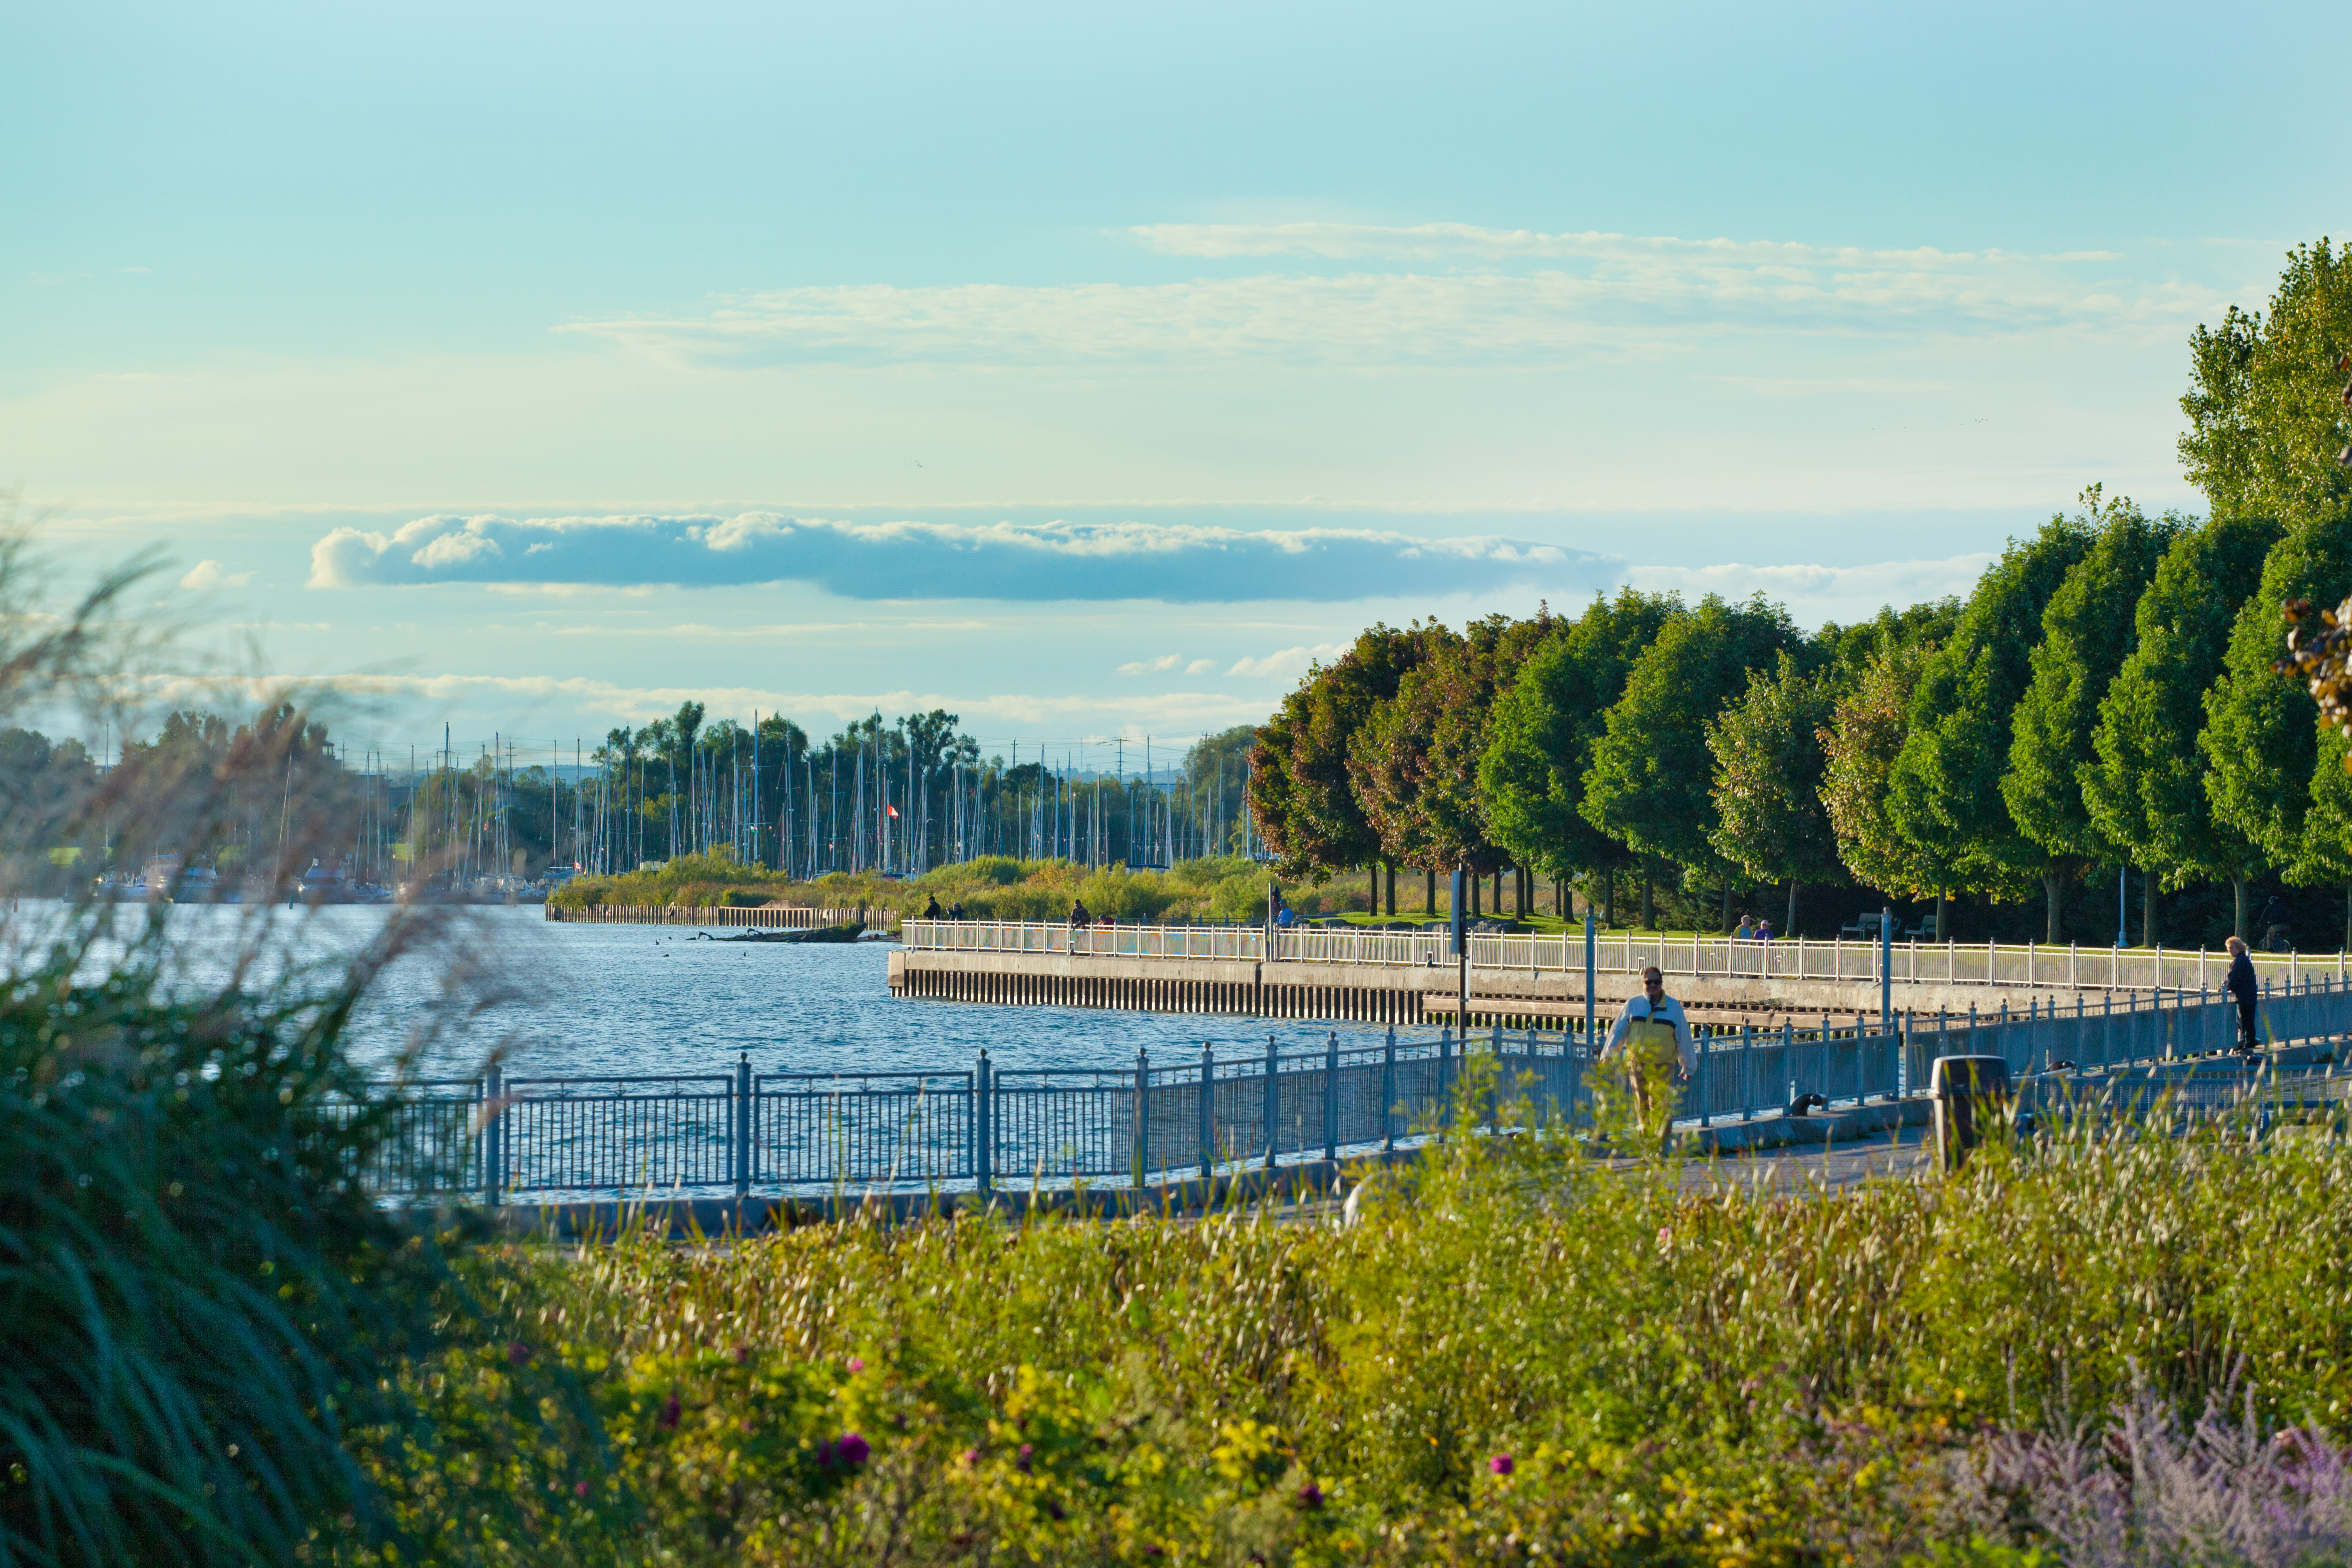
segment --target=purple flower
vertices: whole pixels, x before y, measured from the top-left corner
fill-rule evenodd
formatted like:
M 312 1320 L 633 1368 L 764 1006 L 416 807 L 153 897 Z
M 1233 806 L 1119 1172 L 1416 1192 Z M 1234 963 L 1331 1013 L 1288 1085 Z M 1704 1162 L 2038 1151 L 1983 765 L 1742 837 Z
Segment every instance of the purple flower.
M 853 1375 L 860 1373 L 865 1370 L 866 1364 L 861 1357 L 851 1356 L 846 1363 L 848 1372 Z
M 658 1417 L 658 1424 L 662 1428 L 674 1429 L 678 1426 L 681 1414 L 680 1401 L 674 1391 L 665 1403 Z
M 1303 1508 L 1311 1510 L 1321 1508 L 1324 1500 L 1324 1495 L 1318 1485 L 1310 1481 L 1300 1489 L 1297 1494 L 1297 1500 Z
M 1033 1446 L 1025 1443 L 1020 1447 L 1016 1459 L 1016 1468 L 1025 1474 L 1031 1470 L 1034 1452 Z
M 507 1358 L 510 1365 L 519 1366 L 525 1364 L 530 1359 L 530 1353 L 529 1347 L 520 1342 L 511 1342 L 507 1349 Z
M 862 1465 L 870 1456 L 870 1446 L 859 1433 L 848 1432 L 836 1440 L 820 1446 L 818 1456 L 820 1466 L 829 1468 L 836 1464 L 852 1469 Z
M 1488 1467 L 1493 1475 L 1507 1476 L 1512 1474 L 1515 1467 L 1513 1457 L 1507 1454 L 1498 1454 L 1489 1458 Z
M 574 1489 L 576 1497 L 584 1498 L 589 1494 L 589 1485 L 584 1479 L 576 1483 Z

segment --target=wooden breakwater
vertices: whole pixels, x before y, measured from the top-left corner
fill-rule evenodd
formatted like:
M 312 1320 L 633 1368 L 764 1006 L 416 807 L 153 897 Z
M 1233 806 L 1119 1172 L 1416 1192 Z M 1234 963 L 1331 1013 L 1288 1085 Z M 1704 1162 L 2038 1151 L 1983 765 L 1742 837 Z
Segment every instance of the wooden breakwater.
M 604 923 L 739 927 L 789 930 L 813 930 L 832 926 L 865 923 L 870 910 L 863 906 L 852 909 L 830 909 L 772 904 L 755 907 L 601 905 L 584 908 L 562 908 L 551 902 L 545 906 L 547 921 L 577 923 Z

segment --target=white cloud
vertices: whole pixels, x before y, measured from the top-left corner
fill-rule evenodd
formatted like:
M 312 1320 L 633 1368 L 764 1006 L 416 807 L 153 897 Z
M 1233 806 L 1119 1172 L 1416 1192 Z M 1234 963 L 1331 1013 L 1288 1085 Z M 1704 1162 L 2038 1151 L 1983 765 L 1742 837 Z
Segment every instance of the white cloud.
M 345 525 L 315 541 L 308 586 L 327 589 L 437 583 L 719 586 L 803 581 L 851 599 L 1147 600 L 1202 604 L 1289 598 L 1328 602 L 1383 595 L 1406 577 L 1429 593 L 1488 591 L 1520 583 L 1556 592 L 1613 581 L 1616 562 L 1548 544 L 1495 536 L 1429 537 L 1383 530 L 1326 528 L 1247 530 L 1141 521 L 961 523 L 917 520 L 851 521 L 749 511 L 730 516 L 589 515 L 544 518 L 436 515 L 413 520 L 389 534 Z
M 1344 650 L 1345 644 L 1325 643 L 1308 647 L 1295 647 L 1260 657 L 1241 658 L 1226 672 L 1230 675 L 1289 679 L 1303 678 L 1314 663 L 1332 659 Z
M 1195 676 L 1213 670 L 1216 660 L 1204 658 L 1191 661 L 1186 668 L 1186 674 Z
M 230 574 L 224 572 L 221 562 L 205 558 L 179 578 L 179 586 L 186 590 L 205 591 L 219 587 L 240 587 L 249 584 L 253 575 L 251 572 Z
M 1691 348 L 1704 333 L 1736 331 L 1901 337 L 2074 331 L 2140 340 L 2172 337 L 2225 303 L 2220 293 L 2168 278 L 2118 277 L 2118 258 L 2102 251 L 2039 258 L 1993 250 L 1871 249 L 1780 242 L 1498 230 L 1449 223 L 1395 227 L 1315 223 L 1258 226 L 1158 225 L 1129 231 L 1155 252 L 1213 260 L 1260 258 L 1350 265 L 1346 272 L 1283 271 L 1145 285 L 1098 283 L 1035 287 L 980 283 L 919 288 L 866 285 L 803 287 L 723 296 L 704 312 L 576 321 L 559 328 L 670 355 L 766 362 L 1192 363 L 1270 357 L 1287 364 L 1549 363 L 1597 353 L 1655 355 Z
M 1169 654 L 1146 660 L 1133 661 L 1118 666 L 1118 673 L 1124 675 L 1141 675 L 1174 671 L 1182 662 L 1181 655 Z

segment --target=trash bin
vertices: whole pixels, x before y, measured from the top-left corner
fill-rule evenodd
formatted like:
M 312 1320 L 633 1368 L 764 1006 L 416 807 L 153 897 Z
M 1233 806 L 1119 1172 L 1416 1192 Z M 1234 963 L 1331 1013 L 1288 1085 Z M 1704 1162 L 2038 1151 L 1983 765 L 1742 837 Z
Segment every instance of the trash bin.
M 1995 1056 L 1953 1056 L 1936 1058 L 1932 1067 L 1930 1084 L 1934 1132 L 1940 1163 L 1946 1172 L 1958 1170 L 1997 1119 L 2007 1115 L 2011 1098 L 2011 1081 L 2007 1059 Z

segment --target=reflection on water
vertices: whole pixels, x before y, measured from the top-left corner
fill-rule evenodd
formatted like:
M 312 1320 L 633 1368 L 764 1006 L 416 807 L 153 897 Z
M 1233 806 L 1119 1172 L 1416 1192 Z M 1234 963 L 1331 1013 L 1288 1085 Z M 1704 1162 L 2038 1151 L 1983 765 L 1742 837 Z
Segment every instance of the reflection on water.
M 1195 1058 L 1205 1041 L 1223 1058 L 1263 1053 L 1270 1031 L 1286 1051 L 1320 1041 L 1328 1026 L 1226 1016 L 986 1005 L 891 997 L 887 984 L 888 944 L 801 945 L 698 942 L 692 928 L 548 923 L 538 908 L 457 910 L 469 952 L 488 955 L 520 999 L 489 1009 L 429 1068 L 435 1074 L 468 1074 L 498 1042 L 507 1041 L 509 1070 L 535 1076 L 694 1074 L 730 1071 L 740 1051 L 759 1073 L 966 1069 L 984 1047 L 999 1067 L 1131 1066 L 1139 1048 L 1160 1066 Z M 354 1032 L 363 1050 L 388 1056 L 440 994 L 436 973 L 420 965 L 392 970 L 374 992 Z M 217 981 L 257 911 L 227 908 L 178 908 L 168 918 L 190 984 Z M 285 951 L 301 959 L 358 950 L 393 914 L 383 908 L 341 907 L 279 915 Z M 57 910 L 19 910 L 7 922 L 5 947 L 18 950 Z M 1378 1037 L 1379 1030 L 1339 1024 L 1342 1044 Z

